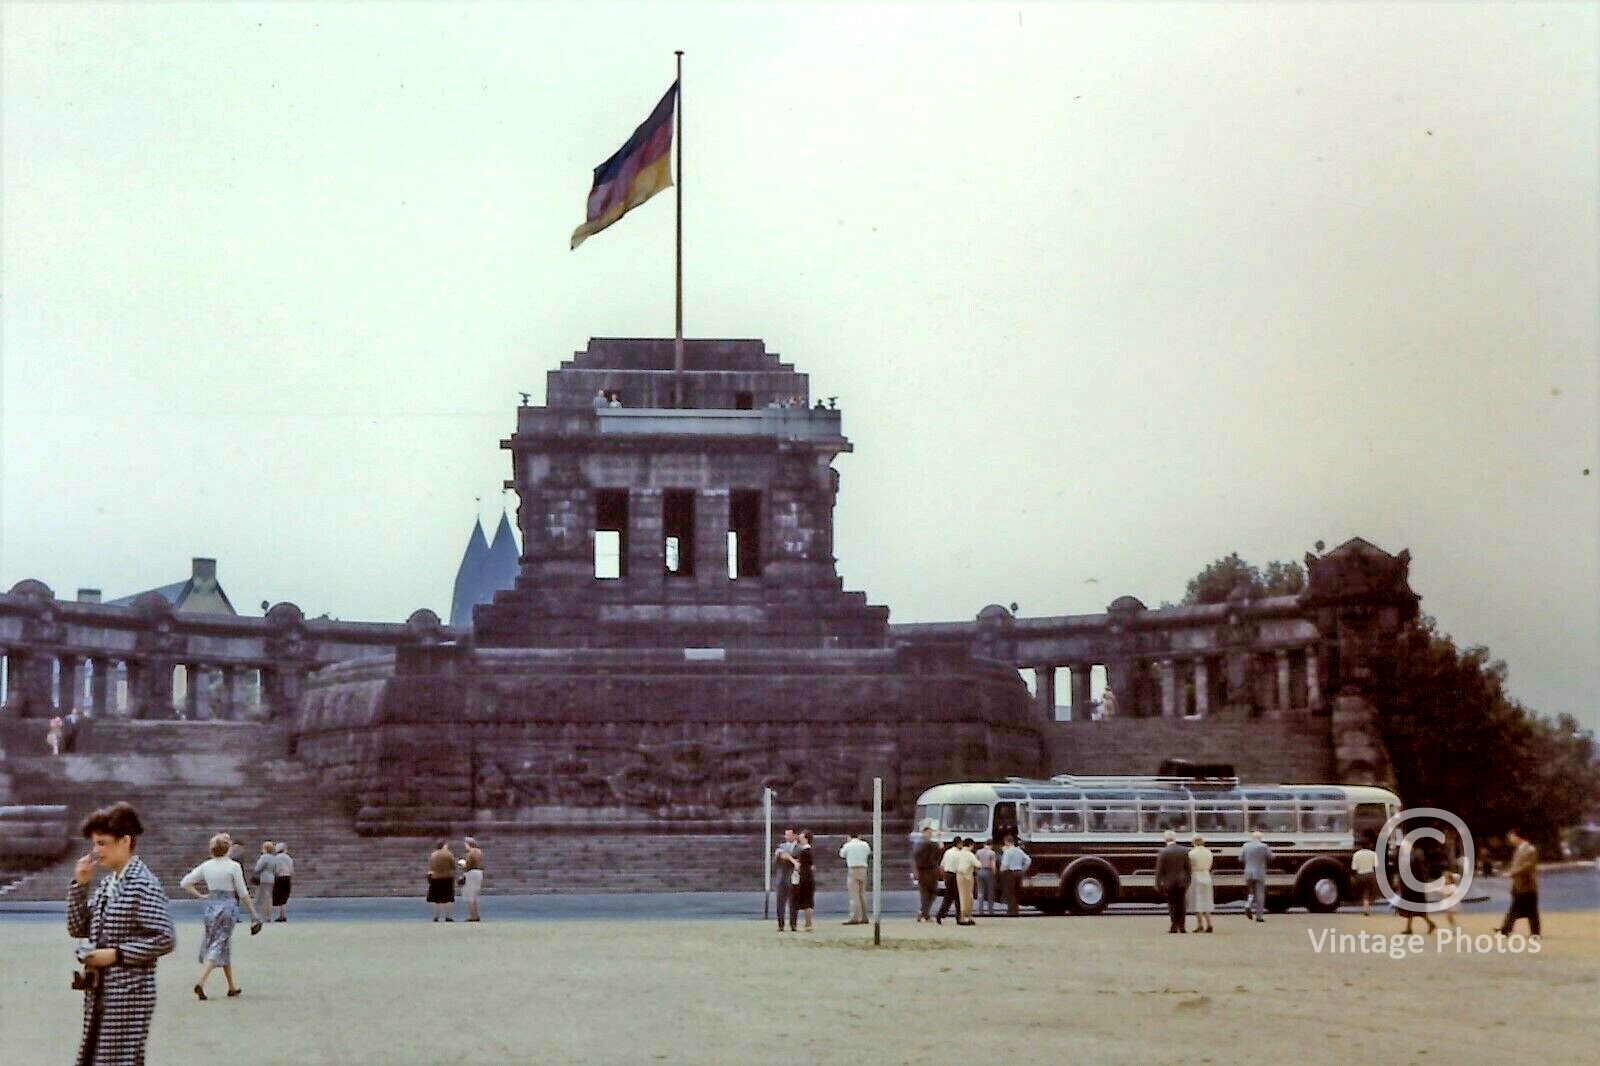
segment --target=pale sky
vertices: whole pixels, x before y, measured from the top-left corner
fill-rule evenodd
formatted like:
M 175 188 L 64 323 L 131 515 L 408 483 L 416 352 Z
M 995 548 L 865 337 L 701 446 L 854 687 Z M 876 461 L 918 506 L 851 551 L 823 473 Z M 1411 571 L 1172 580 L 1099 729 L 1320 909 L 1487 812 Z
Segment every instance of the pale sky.
M 1600 724 L 1600 127 L 1596 5 L 960 5 L 462 4 L 5 4 L 0 253 L 0 586 L 38 577 L 68 599 L 83 585 L 114 597 L 186 578 L 191 555 L 211 555 L 236 606 L 284 600 L 346 619 L 397 621 L 424 605 L 444 614 L 475 513 L 493 533 L 519 389 L 542 398 L 544 374 L 594 336 L 671 336 L 673 199 L 663 195 L 572 252 L 593 167 L 617 148 L 673 80 L 673 48 L 684 48 L 686 333 L 761 339 L 839 401 L 856 453 L 842 457 L 836 547 L 844 580 L 904 621 L 970 619 L 985 603 L 1018 601 L 1025 615 L 1097 612 L 1119 594 L 1173 601 L 1203 565 L 1235 549 L 1258 564 L 1357 536 L 1413 554 L 1412 583 L 1444 630 L 1507 661 L 1512 693 L 1538 710 Z

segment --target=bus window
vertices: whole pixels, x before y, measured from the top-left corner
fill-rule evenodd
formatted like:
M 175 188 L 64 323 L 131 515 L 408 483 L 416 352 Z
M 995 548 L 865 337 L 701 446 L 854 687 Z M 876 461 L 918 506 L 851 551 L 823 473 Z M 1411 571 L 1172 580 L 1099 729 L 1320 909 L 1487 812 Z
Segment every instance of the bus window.
M 1300 810 L 1300 822 L 1302 831 L 1310 833 L 1343 833 L 1349 830 L 1350 824 L 1348 809 L 1343 803 L 1323 800 L 1309 802 L 1302 800 Z
M 1035 804 L 1030 811 L 1030 825 L 1033 834 L 1049 834 L 1078 833 L 1083 831 L 1084 825 L 1081 808 L 1076 804 L 1057 803 Z
M 944 832 L 965 835 L 988 835 L 990 808 L 984 803 L 969 804 L 944 804 L 941 828 Z
M 1189 804 L 1186 797 L 1180 799 L 1167 794 L 1140 793 L 1141 831 L 1148 833 L 1160 833 L 1170 829 L 1176 832 L 1191 832 Z
M 1102 833 L 1129 833 L 1138 831 L 1138 816 L 1131 794 L 1124 798 L 1090 795 L 1088 802 L 1089 832 Z
M 1013 802 L 999 802 L 995 804 L 993 819 L 993 834 L 992 838 L 996 844 L 1002 843 L 1007 836 L 1018 838 L 1018 805 Z
M 1246 828 L 1245 812 L 1242 801 L 1237 795 L 1230 800 L 1224 797 L 1207 796 L 1196 799 L 1195 830 L 1200 833 L 1244 833 Z
M 913 825 L 915 830 L 919 832 L 923 827 L 930 826 L 937 828 L 939 809 L 939 804 L 917 805 L 914 810 Z
M 1248 829 L 1273 833 L 1294 833 L 1297 828 L 1297 814 L 1294 794 L 1286 791 L 1254 791 L 1246 793 L 1248 805 Z
M 1389 816 L 1384 803 L 1363 803 L 1357 805 L 1354 814 L 1354 834 L 1358 846 L 1369 846 L 1375 842 L 1378 834 Z

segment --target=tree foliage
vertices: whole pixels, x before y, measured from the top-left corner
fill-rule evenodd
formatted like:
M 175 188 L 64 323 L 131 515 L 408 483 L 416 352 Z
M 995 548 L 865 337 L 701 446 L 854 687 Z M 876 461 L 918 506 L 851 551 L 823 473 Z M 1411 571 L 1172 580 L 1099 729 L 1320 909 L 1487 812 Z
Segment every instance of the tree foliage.
M 1460 647 L 1426 615 L 1409 624 L 1399 635 L 1393 667 L 1384 673 L 1375 692 L 1379 731 L 1387 748 L 1400 793 L 1406 805 L 1440 807 L 1461 816 L 1481 842 L 1517 826 L 1551 858 L 1562 829 L 1579 823 L 1600 806 L 1600 768 L 1593 735 L 1568 714 L 1551 720 L 1530 711 L 1506 693 L 1507 667 L 1482 646 Z M 1187 585 L 1185 605 L 1225 602 L 1235 586 L 1244 583 L 1252 597 L 1298 593 L 1305 588 L 1305 571 L 1296 563 L 1272 562 L 1260 570 L 1234 553 L 1209 565 Z
M 1248 563 L 1235 552 L 1213 562 L 1187 584 L 1183 605 L 1196 605 L 1226 602 L 1235 587 L 1242 585 L 1247 588 L 1251 598 L 1281 595 L 1296 595 L 1305 589 L 1306 577 L 1300 564 L 1292 562 L 1271 562 L 1263 570 Z
M 1600 796 L 1600 764 L 1596 763 L 1593 736 L 1567 714 L 1552 721 L 1530 711 L 1505 692 L 1506 666 L 1481 646 L 1461 648 L 1425 616 L 1402 632 L 1388 692 L 1378 694 L 1379 724 L 1403 798 L 1408 806 L 1436 806 L 1460 815 L 1479 837 L 1500 836 L 1515 826 L 1546 848 L 1553 848 L 1563 828 L 1580 822 Z

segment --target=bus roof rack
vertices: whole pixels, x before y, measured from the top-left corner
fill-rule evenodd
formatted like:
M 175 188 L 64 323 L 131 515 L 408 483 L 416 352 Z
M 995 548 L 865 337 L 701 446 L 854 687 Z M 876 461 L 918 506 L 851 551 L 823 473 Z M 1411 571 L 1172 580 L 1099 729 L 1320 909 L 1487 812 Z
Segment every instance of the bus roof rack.
M 1060 785 L 1087 787 L 1161 787 L 1166 788 L 1189 787 L 1240 788 L 1240 779 L 1236 776 L 1203 777 L 1168 775 L 1078 775 L 1065 773 L 1052 776 L 1051 782 Z

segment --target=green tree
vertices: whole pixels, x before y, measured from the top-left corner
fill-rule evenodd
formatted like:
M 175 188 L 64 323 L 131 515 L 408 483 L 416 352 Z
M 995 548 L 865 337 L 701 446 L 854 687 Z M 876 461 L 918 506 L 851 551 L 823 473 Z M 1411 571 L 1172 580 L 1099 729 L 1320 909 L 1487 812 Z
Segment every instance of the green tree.
M 1292 562 L 1270 562 L 1264 570 L 1247 563 L 1235 552 L 1215 561 L 1189 582 L 1182 602 L 1185 606 L 1225 602 L 1236 586 L 1244 585 L 1252 598 L 1280 595 L 1296 595 L 1305 588 L 1305 573 L 1300 564 Z

